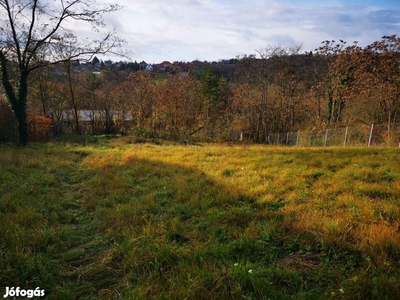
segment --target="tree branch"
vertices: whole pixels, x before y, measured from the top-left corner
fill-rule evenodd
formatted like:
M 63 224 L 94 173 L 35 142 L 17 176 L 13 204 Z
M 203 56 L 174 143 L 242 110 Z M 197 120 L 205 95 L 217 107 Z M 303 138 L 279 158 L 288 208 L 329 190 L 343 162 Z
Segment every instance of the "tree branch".
M 11 12 L 11 8 L 8 0 L 4 0 L 4 5 L 2 5 L 6 10 L 12 33 L 12 37 L 15 45 L 18 59 L 18 63 L 21 64 L 21 59 L 20 42 L 18 38 L 17 34 L 13 17 Z M 5 58 L 2 52 L 3 59 L 4 58 L 5 60 Z

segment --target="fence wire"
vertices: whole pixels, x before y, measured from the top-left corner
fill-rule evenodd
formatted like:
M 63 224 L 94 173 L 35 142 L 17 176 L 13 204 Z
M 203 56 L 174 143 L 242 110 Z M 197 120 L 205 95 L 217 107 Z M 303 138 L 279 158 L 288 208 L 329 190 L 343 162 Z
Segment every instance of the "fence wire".
M 266 140 L 266 143 L 272 145 L 297 146 L 306 146 L 318 147 L 341 146 L 395 146 L 400 147 L 400 123 L 394 124 L 377 124 L 354 126 L 311 131 L 303 131 L 280 133 L 275 133 L 269 134 Z

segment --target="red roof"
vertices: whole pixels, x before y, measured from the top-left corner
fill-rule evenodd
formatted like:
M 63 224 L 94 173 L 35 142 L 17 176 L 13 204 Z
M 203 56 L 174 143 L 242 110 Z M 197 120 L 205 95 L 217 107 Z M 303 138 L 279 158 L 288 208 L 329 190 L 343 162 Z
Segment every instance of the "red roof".
M 164 61 L 159 65 L 161 65 L 165 67 L 170 66 L 173 64 L 168 61 Z

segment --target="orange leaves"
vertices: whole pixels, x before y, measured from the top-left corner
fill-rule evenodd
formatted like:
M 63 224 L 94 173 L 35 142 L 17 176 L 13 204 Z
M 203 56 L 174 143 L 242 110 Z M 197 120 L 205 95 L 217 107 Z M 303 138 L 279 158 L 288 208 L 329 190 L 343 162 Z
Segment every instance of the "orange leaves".
M 51 130 L 52 122 L 51 118 L 48 117 L 43 115 L 28 115 L 29 135 L 30 141 L 47 141 L 50 139 L 51 135 Z

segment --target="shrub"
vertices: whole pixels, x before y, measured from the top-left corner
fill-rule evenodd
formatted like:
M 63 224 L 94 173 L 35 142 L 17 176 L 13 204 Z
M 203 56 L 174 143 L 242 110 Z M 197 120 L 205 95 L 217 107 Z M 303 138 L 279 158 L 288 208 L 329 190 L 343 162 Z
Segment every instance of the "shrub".
M 46 141 L 50 140 L 51 136 L 51 130 L 52 122 L 51 118 L 48 117 L 43 115 L 28 115 L 29 137 L 30 141 Z
M 17 133 L 17 123 L 14 116 L 12 111 L 9 105 L 5 100 L 1 99 L 0 100 L 0 143 L 14 142 L 16 141 L 18 136 Z

